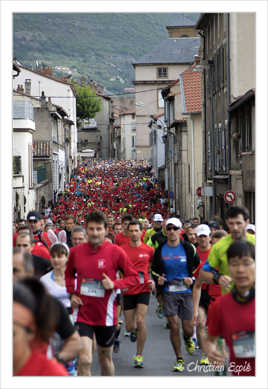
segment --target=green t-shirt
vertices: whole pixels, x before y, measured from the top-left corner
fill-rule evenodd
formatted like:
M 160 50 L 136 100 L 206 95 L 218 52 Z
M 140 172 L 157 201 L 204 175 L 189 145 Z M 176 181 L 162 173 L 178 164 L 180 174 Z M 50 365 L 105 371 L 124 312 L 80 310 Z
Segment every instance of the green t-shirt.
M 231 234 L 228 234 L 228 235 L 224 237 L 212 247 L 208 257 L 208 261 L 209 265 L 218 270 L 219 273 L 222 274 L 230 276 L 228 269 L 227 252 L 227 251 L 229 247 L 234 241 Z M 255 235 L 250 234 L 246 232 L 246 240 L 254 245 L 255 245 Z M 225 293 L 229 291 L 229 290 L 222 288 L 222 292 Z
M 149 242 L 150 238 L 157 232 L 152 228 L 151 228 L 147 230 L 145 234 L 143 240 L 145 244 L 146 242 L 146 245 L 148 240 Z

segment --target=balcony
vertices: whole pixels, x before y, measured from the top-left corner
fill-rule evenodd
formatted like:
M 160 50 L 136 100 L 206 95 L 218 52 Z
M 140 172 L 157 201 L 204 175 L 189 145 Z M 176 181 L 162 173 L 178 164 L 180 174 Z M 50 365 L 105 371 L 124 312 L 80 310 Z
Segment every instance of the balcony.
M 47 158 L 51 157 L 51 141 L 43 140 L 39 140 L 41 141 L 33 141 L 33 157 L 36 158 Z
M 14 100 L 13 103 L 13 129 L 18 131 L 20 130 L 24 131 L 27 130 L 33 131 L 35 130 L 34 113 L 33 106 L 31 102 L 30 101 Z

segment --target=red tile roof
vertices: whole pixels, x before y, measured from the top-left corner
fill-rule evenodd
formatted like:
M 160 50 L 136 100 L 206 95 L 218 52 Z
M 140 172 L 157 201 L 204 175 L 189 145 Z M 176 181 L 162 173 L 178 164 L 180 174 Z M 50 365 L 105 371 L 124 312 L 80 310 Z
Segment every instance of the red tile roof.
M 194 65 L 186 70 L 181 74 L 182 84 L 183 84 L 185 113 L 197 113 L 202 111 L 202 100 L 201 71 L 194 71 Z

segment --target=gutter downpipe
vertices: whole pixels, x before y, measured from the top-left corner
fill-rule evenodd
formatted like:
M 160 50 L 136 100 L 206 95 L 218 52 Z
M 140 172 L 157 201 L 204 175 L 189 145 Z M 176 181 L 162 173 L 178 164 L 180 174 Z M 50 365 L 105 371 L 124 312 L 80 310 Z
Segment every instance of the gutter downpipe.
M 206 142 L 207 138 L 206 129 L 206 69 L 204 66 L 202 73 L 202 83 L 203 89 L 202 87 L 203 92 L 202 101 L 202 123 L 203 135 L 202 139 L 203 139 L 202 145 L 203 153 L 204 157 L 202 163 L 202 186 L 207 185 L 206 166 L 207 166 L 206 157 L 207 153 L 206 152 Z M 199 34 L 203 41 L 203 54 L 202 58 L 204 61 L 205 57 L 206 48 L 205 43 L 205 36 L 202 29 L 201 31 L 200 29 Z M 203 210 L 203 216 L 206 218 L 204 219 L 208 218 L 206 207 L 207 204 L 205 200 L 205 202 Z
M 227 17 L 227 68 L 227 75 L 226 73 L 227 79 L 227 124 L 228 144 L 228 186 L 231 190 L 231 177 L 230 173 L 231 167 L 231 122 L 230 117 L 231 119 L 231 113 L 228 109 L 231 101 L 230 100 L 231 91 L 230 82 L 230 15 L 228 12 Z
M 210 97 L 210 110 L 211 120 L 210 124 L 211 128 L 211 150 L 212 170 L 212 181 L 213 183 L 212 187 L 213 191 L 212 200 L 212 215 L 216 215 L 216 191 L 215 172 L 215 144 L 214 137 L 215 133 L 214 128 L 214 115 L 213 96 L 213 91 L 212 93 L 213 88 L 211 84 Z M 212 64 L 209 69 L 210 73 L 211 73 L 211 66 L 214 66 L 214 64 Z
M 192 217 L 196 216 L 195 215 L 195 188 L 195 166 L 194 149 L 194 121 L 191 117 L 192 124 L 191 128 L 192 146 L 192 194 L 191 192 L 192 200 Z

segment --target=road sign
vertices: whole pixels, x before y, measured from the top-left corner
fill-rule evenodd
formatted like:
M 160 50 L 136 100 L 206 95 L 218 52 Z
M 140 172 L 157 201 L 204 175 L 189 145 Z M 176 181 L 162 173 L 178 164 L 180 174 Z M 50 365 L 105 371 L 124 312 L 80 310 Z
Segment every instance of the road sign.
M 226 191 L 224 195 L 224 201 L 231 204 L 236 200 L 236 195 L 233 191 L 229 190 L 230 191 Z

